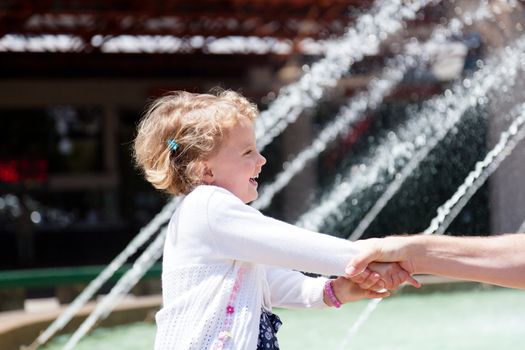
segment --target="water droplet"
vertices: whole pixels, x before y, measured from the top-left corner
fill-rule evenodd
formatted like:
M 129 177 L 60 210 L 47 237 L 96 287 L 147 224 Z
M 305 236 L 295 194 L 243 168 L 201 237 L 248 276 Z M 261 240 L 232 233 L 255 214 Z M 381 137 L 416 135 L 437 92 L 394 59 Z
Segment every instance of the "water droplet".
M 468 13 L 466 16 L 465 14 L 464 21 L 467 26 L 471 26 L 473 23 L 473 19 Z
M 30 214 L 30 218 L 33 223 L 38 224 L 40 223 L 42 218 L 40 213 L 36 211 L 34 211 Z

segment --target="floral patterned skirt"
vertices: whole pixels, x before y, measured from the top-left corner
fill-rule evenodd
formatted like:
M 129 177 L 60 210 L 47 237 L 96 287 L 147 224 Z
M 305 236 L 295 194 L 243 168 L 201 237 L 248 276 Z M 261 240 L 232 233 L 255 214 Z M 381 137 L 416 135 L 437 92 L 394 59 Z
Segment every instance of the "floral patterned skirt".
M 257 346 L 257 350 L 279 350 L 279 346 L 276 334 L 282 323 L 278 316 L 270 312 L 263 309 L 261 313 L 259 332 L 259 336 Z

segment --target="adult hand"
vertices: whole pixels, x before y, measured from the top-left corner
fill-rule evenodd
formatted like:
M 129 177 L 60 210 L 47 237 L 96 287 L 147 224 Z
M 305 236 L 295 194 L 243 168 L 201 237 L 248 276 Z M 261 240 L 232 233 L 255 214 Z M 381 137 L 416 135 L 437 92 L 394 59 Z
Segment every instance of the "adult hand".
M 381 279 L 384 283 L 384 288 L 389 290 L 393 290 L 398 288 L 401 284 L 406 283 L 410 284 L 418 289 L 421 286 L 419 282 L 411 276 L 411 274 L 404 269 L 397 263 L 383 263 L 373 262 L 368 265 L 366 270 L 369 270 L 380 275 Z M 362 273 L 350 278 L 357 283 L 363 288 L 361 280 L 363 273 Z
M 388 237 L 380 239 L 375 238 L 357 241 L 355 242 L 360 252 L 350 261 L 345 270 L 348 276 L 351 277 L 361 273 L 372 262 L 396 262 L 411 275 L 416 272 L 412 258 L 408 251 L 409 246 L 412 242 L 410 236 Z

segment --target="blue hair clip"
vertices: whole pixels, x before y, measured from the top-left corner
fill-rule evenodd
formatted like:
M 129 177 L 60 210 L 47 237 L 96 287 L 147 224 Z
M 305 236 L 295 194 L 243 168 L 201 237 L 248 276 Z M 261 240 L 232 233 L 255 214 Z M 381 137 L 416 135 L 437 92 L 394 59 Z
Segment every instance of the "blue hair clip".
M 169 139 L 168 138 L 167 143 L 170 149 L 174 152 L 178 149 L 179 145 L 174 139 Z

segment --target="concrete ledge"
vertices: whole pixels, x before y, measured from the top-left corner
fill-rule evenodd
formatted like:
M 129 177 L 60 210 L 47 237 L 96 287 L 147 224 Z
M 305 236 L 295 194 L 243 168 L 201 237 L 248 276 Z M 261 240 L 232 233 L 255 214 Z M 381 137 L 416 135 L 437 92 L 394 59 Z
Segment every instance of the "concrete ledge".
M 0 313 L 0 350 L 19 350 L 23 346 L 30 345 L 47 326 L 58 317 L 65 307 L 63 306 L 45 312 L 43 307 L 40 312 L 12 311 Z M 142 321 L 153 321 L 154 314 L 160 307 L 162 300 L 161 295 L 147 296 L 134 296 L 130 295 L 121 302 L 108 317 L 96 326 L 106 327 Z M 474 288 L 478 286 L 490 286 L 474 282 L 468 282 L 454 279 L 424 275 L 415 276 L 423 285 L 421 289 L 411 288 L 403 288 L 401 294 L 420 293 L 424 294 L 439 291 L 449 291 Z M 80 310 L 77 314 L 59 334 L 74 332 L 84 320 L 94 309 L 96 302 L 90 302 Z
M 12 311 L 0 313 L 0 349 L 5 350 L 20 350 L 21 347 L 30 345 L 46 327 L 58 317 L 65 307 L 60 307 L 55 310 L 38 312 Z M 154 313 L 160 308 L 162 300 L 160 295 L 151 296 L 137 297 L 132 296 L 125 298 L 106 319 L 101 322 L 98 326 L 105 327 L 109 327 L 122 324 L 144 321 L 152 321 Z M 96 302 L 90 302 L 77 313 L 77 314 L 66 326 L 59 334 L 68 333 L 75 331 L 96 306 Z

